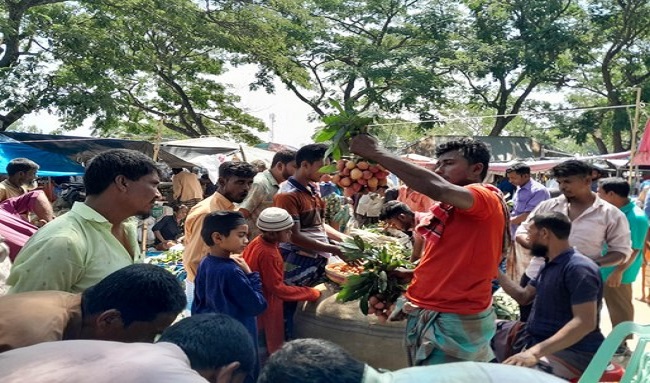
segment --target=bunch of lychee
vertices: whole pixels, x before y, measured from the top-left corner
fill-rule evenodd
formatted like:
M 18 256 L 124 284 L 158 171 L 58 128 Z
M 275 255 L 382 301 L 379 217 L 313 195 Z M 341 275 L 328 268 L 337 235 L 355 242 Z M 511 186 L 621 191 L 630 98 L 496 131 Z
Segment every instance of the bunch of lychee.
M 350 196 L 361 191 L 366 188 L 370 191 L 376 191 L 378 187 L 387 185 L 387 178 L 389 173 L 385 168 L 378 164 L 373 164 L 363 159 L 357 160 L 351 160 L 341 159 L 336 163 L 338 173 L 331 178 L 333 182 L 344 189 L 344 195 Z

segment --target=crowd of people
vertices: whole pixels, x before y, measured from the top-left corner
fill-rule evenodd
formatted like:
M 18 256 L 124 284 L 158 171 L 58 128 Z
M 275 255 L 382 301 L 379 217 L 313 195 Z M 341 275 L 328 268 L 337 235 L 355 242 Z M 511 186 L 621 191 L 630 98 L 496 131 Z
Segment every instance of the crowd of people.
M 0 212 L 3 218 L 1 256 L 12 259 L 8 295 L 0 297 L 0 378 L 4 381 L 81 381 L 100 372 L 99 381 L 264 382 L 435 382 L 440 377 L 454 377 L 454 381 L 550 381 L 579 378 L 604 340 L 599 324 L 603 298 L 613 325 L 634 319 L 631 287 L 642 264 L 648 218 L 630 197 L 631 187 L 624 179 L 600 177 L 594 186 L 593 166 L 577 160 L 567 160 L 551 169 L 560 195 L 532 178 L 530 167 L 523 163 L 513 164 L 505 174 L 513 187 L 511 207 L 498 187 L 485 183 L 490 157 L 489 147 L 477 140 L 463 138 L 437 146 L 434 171 L 410 162 L 381 147 L 374 137 L 360 134 L 350 141 L 350 151 L 387 169 L 404 184 L 346 197 L 321 171 L 328 162 L 326 144 L 308 144 L 296 151 L 277 151 L 268 167 L 240 161 L 221 162 L 215 190 L 207 195 L 200 176 L 184 169 L 173 169 L 173 213 L 154 224 L 155 248 L 165 250 L 182 243 L 185 287 L 164 268 L 143 264 L 134 217 L 146 217 L 162 196 L 157 188 L 163 176 L 157 164 L 141 153 L 122 149 L 105 151 L 88 162 L 84 176 L 85 202 L 76 202 L 70 211 L 56 218 L 42 191 L 31 190 L 39 166 L 28 159 L 14 159 L 7 168 L 8 178 L 0 184 Z M 383 373 L 350 356 L 345 350 L 324 340 L 295 339 L 294 320 L 298 302 L 319 300 L 327 263 L 349 261 L 338 244 L 348 238 L 345 228 L 377 225 L 406 233 L 411 239 L 413 269 L 396 269 L 390 276 L 409 284 L 406 292 L 393 303 L 380 296 L 369 297 L 369 312 L 382 321 L 406 320 L 404 342 L 411 368 Z M 520 304 L 519 321 L 497 321 L 492 304 L 495 283 Z M 192 315 L 171 325 L 186 308 Z M 631 354 L 625 341 L 616 353 Z

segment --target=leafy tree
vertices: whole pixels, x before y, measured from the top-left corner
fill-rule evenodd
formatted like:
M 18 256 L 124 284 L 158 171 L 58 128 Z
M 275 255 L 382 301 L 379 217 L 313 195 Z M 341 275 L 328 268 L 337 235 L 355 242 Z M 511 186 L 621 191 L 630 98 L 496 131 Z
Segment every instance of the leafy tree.
M 56 94 L 58 89 L 52 81 L 53 71 L 51 63 L 52 57 L 42 48 L 42 44 L 48 44 L 43 39 L 42 31 L 61 22 L 62 10 L 64 9 L 63 0 L 2 0 L 0 4 L 0 131 L 4 130 L 24 116 L 36 110 L 43 109 L 46 105 L 43 100 Z
M 332 112 L 327 100 L 331 98 L 339 100 L 348 110 L 396 113 L 406 110 L 421 112 L 440 103 L 446 79 L 436 64 L 446 52 L 446 42 L 455 18 L 455 8 L 446 6 L 443 2 L 416 0 L 373 0 L 360 2 L 351 0 L 293 2 L 301 7 L 297 10 L 284 3 L 271 6 L 251 5 L 251 12 L 261 12 L 265 23 L 272 17 L 278 19 L 279 33 L 286 33 L 284 44 L 277 40 L 274 49 L 289 60 L 280 62 L 269 59 L 266 51 L 255 47 L 241 51 L 246 57 L 262 64 L 255 86 L 263 86 L 272 91 L 271 80 L 274 74 L 303 102 L 310 106 L 318 117 Z
M 536 90 L 544 86 L 562 87 L 574 65 L 574 59 L 582 56 L 584 33 L 580 9 L 570 0 L 468 0 L 464 3 L 469 11 L 455 38 L 458 48 L 453 58 L 446 63 L 453 72 L 455 81 L 469 94 L 459 102 L 469 102 L 497 116 L 489 132 L 490 136 L 499 136 L 515 118 L 530 95 Z
M 609 107 L 635 104 L 636 94 L 633 88 L 642 87 L 642 100 L 650 100 L 650 57 L 647 53 L 650 46 L 650 4 L 644 0 L 634 0 L 620 1 L 606 0 L 604 1 L 590 1 L 583 3 L 588 16 L 589 27 L 591 31 L 589 46 L 592 47 L 585 61 L 581 62 L 569 84 L 574 89 L 569 100 L 572 105 Z M 579 142 L 583 142 L 590 137 L 604 154 L 611 148 L 616 152 L 628 150 L 630 146 L 630 133 L 632 124 L 628 110 L 621 108 L 616 109 L 595 111 L 572 118 L 566 118 L 560 122 L 566 135 L 573 137 Z
M 223 42 L 220 35 L 204 27 L 206 23 L 205 12 L 190 0 L 118 0 L 89 2 L 78 12 L 70 12 L 65 28 L 54 29 L 51 33 L 53 43 L 52 54 L 62 61 L 59 80 L 67 96 L 66 103 L 56 103 L 68 126 L 77 126 L 90 116 L 93 120 L 93 126 L 99 133 L 108 134 L 120 127 L 129 133 L 153 132 L 158 120 L 162 120 L 166 128 L 189 137 L 198 137 L 202 135 L 218 135 L 251 143 L 260 142 L 254 132 L 267 130 L 263 122 L 235 106 L 240 98 L 229 92 L 217 77 L 225 72 L 224 67 L 225 54 L 221 47 Z

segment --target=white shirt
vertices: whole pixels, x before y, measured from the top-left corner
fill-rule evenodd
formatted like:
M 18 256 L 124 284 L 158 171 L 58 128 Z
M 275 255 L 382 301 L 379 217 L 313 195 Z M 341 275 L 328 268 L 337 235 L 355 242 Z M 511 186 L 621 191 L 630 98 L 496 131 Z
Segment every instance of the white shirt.
M 178 346 L 164 342 L 155 344 L 139 343 L 125 343 L 89 340 L 72 340 L 41 343 L 36 345 L 17 349 L 0 354 L 0 380 L 4 383 L 88 383 L 142 383 L 146 382 L 167 383 L 203 383 L 208 382 L 191 368 L 188 358 Z

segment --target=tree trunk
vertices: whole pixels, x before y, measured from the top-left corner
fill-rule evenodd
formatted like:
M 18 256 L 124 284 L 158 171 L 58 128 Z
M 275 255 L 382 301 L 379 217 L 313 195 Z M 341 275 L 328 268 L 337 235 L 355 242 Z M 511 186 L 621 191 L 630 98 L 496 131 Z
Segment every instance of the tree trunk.
M 612 132 L 613 148 L 614 152 L 622 152 L 626 150 L 623 144 L 622 136 L 622 132 L 625 130 L 631 131 L 630 122 L 626 110 L 620 108 L 614 110 L 614 117 L 612 123 Z
M 505 127 L 508 122 L 506 118 L 507 117 L 497 117 L 495 122 L 489 134 L 489 136 L 500 136 L 501 133 Z M 500 115 L 504 114 L 504 112 L 500 111 L 496 112 Z
M 594 142 L 598 148 L 600 154 L 606 154 L 609 152 L 608 151 L 607 147 L 602 139 L 603 138 L 601 138 L 594 134 L 591 134 L 591 136 Z

